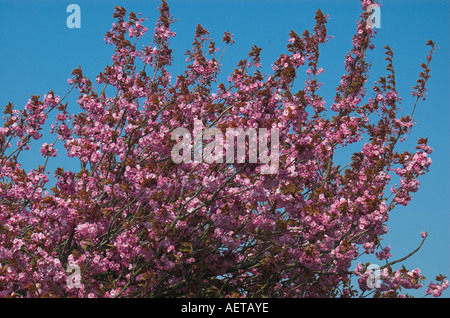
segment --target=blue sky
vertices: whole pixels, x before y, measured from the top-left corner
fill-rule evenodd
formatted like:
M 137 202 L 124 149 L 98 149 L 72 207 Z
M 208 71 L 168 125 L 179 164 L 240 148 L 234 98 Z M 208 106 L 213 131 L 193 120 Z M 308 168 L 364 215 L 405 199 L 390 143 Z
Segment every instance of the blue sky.
M 418 137 L 428 137 L 433 148 L 431 172 L 420 179 L 422 185 L 408 206 L 395 208 L 388 223 L 390 230 L 383 243 L 392 247 L 393 260 L 404 256 L 416 248 L 421 240 L 420 231 L 428 231 L 429 235 L 421 250 L 402 264 L 411 269 L 418 267 L 429 280 L 440 273 L 450 276 L 450 165 L 449 129 L 450 109 L 450 49 L 449 45 L 450 17 L 450 2 L 446 0 L 384 0 L 381 12 L 381 27 L 374 42 L 376 47 L 367 57 L 373 63 L 369 86 L 382 75 L 385 67 L 383 48 L 387 43 L 394 51 L 394 63 L 398 88 L 403 99 L 402 108 L 409 113 L 414 102 L 410 94 L 428 49 L 425 45 L 430 38 L 440 46 L 432 61 L 428 98 L 417 106 L 415 113 L 417 124 L 412 134 L 402 146 L 412 150 Z M 85 74 L 93 80 L 110 61 L 112 47 L 103 43 L 104 35 L 111 27 L 113 10 L 116 3 L 149 19 L 145 25 L 152 31 L 156 19 L 159 1 L 114 1 L 106 0 L 74 1 L 28 1 L 0 0 L 0 107 L 12 102 L 21 109 L 31 95 L 43 95 L 51 89 L 62 97 L 69 88 L 67 81 L 72 70 L 81 65 Z M 325 71 L 321 78 L 324 83 L 321 92 L 329 107 L 344 69 L 343 63 L 345 55 L 351 46 L 351 40 L 361 9 L 357 0 L 270 0 L 249 1 L 221 0 L 168 0 L 172 13 L 178 21 L 173 28 L 177 35 L 172 41 L 175 59 L 173 70 L 174 77 L 184 70 L 184 53 L 191 45 L 197 23 L 209 30 L 219 46 L 224 31 L 228 30 L 235 35 L 236 44 L 227 50 L 222 69 L 225 76 L 232 71 L 238 60 L 246 57 L 253 44 L 263 48 L 261 55 L 264 72 L 269 70 L 271 65 L 281 53 L 285 53 L 289 31 L 294 30 L 300 34 L 314 25 L 314 13 L 319 8 L 332 18 L 327 25 L 328 32 L 335 37 L 322 47 L 320 65 Z M 67 6 L 73 3 L 81 7 L 81 29 L 70 29 L 66 26 Z M 28 156 L 26 164 L 37 164 L 38 157 Z M 70 168 L 73 162 L 59 162 L 54 159 L 54 165 L 63 164 Z M 76 95 L 72 94 L 68 101 L 74 102 Z M 424 290 L 420 293 L 410 292 L 416 296 L 423 296 Z M 450 291 L 446 290 L 442 296 L 449 297 Z M 377 264 L 376 257 L 367 259 Z

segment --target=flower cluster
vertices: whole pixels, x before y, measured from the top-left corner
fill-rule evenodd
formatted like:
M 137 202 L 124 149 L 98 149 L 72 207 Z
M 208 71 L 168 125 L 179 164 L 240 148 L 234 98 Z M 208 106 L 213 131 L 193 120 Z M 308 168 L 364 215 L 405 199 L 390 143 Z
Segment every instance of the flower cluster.
M 334 99 L 329 108 L 320 94 L 322 69 L 319 64 L 319 48 L 328 41 L 326 25 L 328 17 L 318 9 L 313 29 L 300 35 L 293 31 L 289 34 L 287 49 L 272 65 L 273 74 L 261 74 L 260 48 L 253 46 L 248 59 L 240 61 L 225 83 L 217 83 L 221 68 L 220 49 L 201 25 L 196 28 L 192 49 L 186 51 L 186 71 L 172 79 L 169 69 L 173 59 L 170 41 L 175 35 L 168 3 L 162 0 L 151 44 L 138 47 L 140 41 L 148 31 L 144 19 L 117 6 L 114 14 L 115 22 L 104 38 L 114 49 L 111 63 L 96 77 L 94 85 L 83 73 L 81 67 L 74 70 L 68 83 L 78 96 L 79 113 L 71 114 L 64 100 L 51 91 L 43 98 L 33 95 L 22 110 L 16 110 L 12 104 L 5 106 L 4 126 L 0 128 L 0 297 L 350 297 L 368 291 L 367 280 L 373 273 L 362 263 L 352 272 L 350 265 L 362 252 L 373 253 L 388 264 L 380 269 L 381 284 L 374 295 L 386 297 L 404 297 L 400 290 L 422 287 L 423 277 L 418 270 L 392 269 L 390 246 L 380 247 L 381 237 L 389 231 L 386 225 L 391 210 L 398 204 L 407 205 L 419 186 L 418 178 L 429 170 L 431 149 L 422 138 L 415 153 L 396 151 L 396 144 L 409 133 L 413 126 L 412 116 L 400 117 L 393 68 L 393 51 L 386 46 L 387 74 L 374 84 L 372 97 L 364 104 L 367 93 L 366 85 L 370 68 L 365 56 L 375 47 L 370 40 L 377 34 L 367 24 L 365 8 L 374 1 L 361 1 L 363 9 Z M 194 162 L 176 164 L 171 159 L 171 132 L 180 127 L 193 131 L 197 118 L 206 126 L 224 130 L 228 128 L 278 128 L 280 139 L 280 163 L 278 172 L 271 175 L 262 174 L 260 163 Z M 30 150 L 31 141 L 43 138 L 42 128 L 50 114 L 55 117 L 50 132 L 57 141 L 41 143 L 40 152 L 46 163 L 28 172 L 19 164 L 19 155 Z M 54 182 L 50 190 L 47 162 L 65 155 L 81 164 L 78 171 L 60 167 L 53 172 Z M 354 153 L 346 166 L 336 162 L 338 152 L 361 143 L 360 151 Z M 442 278 L 440 284 L 431 283 L 426 293 L 438 296 L 449 285 Z M 304 67 L 306 78 L 304 88 L 294 92 L 294 82 Z M 429 70 L 427 65 L 418 89 L 417 99 L 423 96 Z M 67 284 L 72 268 L 79 269 L 79 284 Z M 222 40 L 225 47 L 233 45 L 232 35 L 227 31 Z M 389 195 L 392 174 L 400 178 L 400 184 L 392 187 L 393 195 Z M 359 276 L 359 288 L 352 285 L 352 278 Z

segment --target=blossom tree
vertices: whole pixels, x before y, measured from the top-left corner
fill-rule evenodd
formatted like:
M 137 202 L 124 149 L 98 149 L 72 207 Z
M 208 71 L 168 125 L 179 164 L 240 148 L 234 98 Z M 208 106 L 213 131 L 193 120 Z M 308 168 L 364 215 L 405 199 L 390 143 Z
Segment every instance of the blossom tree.
M 68 81 L 72 91 L 78 92 L 79 113 L 71 114 L 66 100 L 52 91 L 43 96 L 32 96 L 21 111 L 10 103 L 5 108 L 4 124 L 0 129 L 0 296 L 5 297 L 406 297 L 404 290 L 422 288 L 424 279 L 419 269 L 394 268 L 418 249 L 398 260 L 391 260 L 390 247 L 380 245 L 390 213 L 397 205 L 408 205 L 419 186 L 418 177 L 429 171 L 432 149 L 422 137 L 413 151 L 398 152 L 396 146 L 413 129 L 415 104 L 426 96 L 432 56 L 436 47 L 433 41 L 426 43 L 430 50 L 412 93 L 416 102 L 407 115 L 401 117 L 391 47 L 385 46 L 386 76 L 376 81 L 368 97 L 366 87 L 370 66 L 366 56 L 374 47 L 372 40 L 377 33 L 368 23 L 367 7 L 375 2 L 371 0 L 361 1 L 362 11 L 334 100 L 328 108 L 320 92 L 319 47 L 329 39 L 326 27 L 328 17 L 319 9 L 315 16 L 315 27 L 300 34 L 291 31 L 286 52 L 274 62 L 272 75 L 261 73 L 260 47 L 253 46 L 247 57 L 240 61 L 225 83 L 218 83 L 223 53 L 235 41 L 228 31 L 222 38 L 223 48 L 217 46 L 206 29 L 198 24 L 191 49 L 186 52 L 187 69 L 175 78 L 168 70 L 173 60 L 170 41 L 175 35 L 171 28 L 175 21 L 165 0 L 162 0 L 151 44 L 138 46 L 147 31 L 144 18 L 117 6 L 113 16 L 117 20 L 104 38 L 114 49 L 111 63 L 97 77 L 94 83 L 84 75 L 81 67 L 73 71 Z M 227 128 L 277 128 L 279 133 L 279 168 L 270 174 L 262 173 L 262 162 L 217 160 L 174 163 L 170 154 L 177 141 L 170 136 L 178 127 L 194 131 L 194 120 L 200 120 L 206 128 L 216 128 L 224 133 Z M 55 184 L 50 186 L 48 162 L 65 153 L 69 157 L 79 159 L 80 169 L 72 172 L 59 166 L 54 172 Z M 31 143 L 39 143 L 43 164 L 26 172 L 19 162 L 20 156 L 29 151 Z M 353 271 L 350 265 L 364 253 L 375 254 L 384 265 L 375 272 L 368 264 L 359 263 Z M 440 274 L 425 290 L 426 294 L 438 296 L 449 286 L 446 277 Z M 336 153 L 347 150 L 349 145 L 360 147 L 345 167 L 336 163 Z M 294 81 L 301 70 L 307 75 L 304 87 L 294 92 Z M 51 141 L 44 142 L 43 128 L 51 115 L 53 119 L 50 134 Z M 399 178 L 399 185 L 392 185 L 392 177 Z M 200 141 L 200 146 L 209 144 L 207 138 Z M 65 149 L 57 149 L 58 141 Z

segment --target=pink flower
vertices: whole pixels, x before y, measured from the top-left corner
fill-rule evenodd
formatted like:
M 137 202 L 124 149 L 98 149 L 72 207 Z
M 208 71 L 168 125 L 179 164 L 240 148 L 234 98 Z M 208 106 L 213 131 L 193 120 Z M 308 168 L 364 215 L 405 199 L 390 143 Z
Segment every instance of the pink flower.
M 387 259 L 391 257 L 393 255 L 390 252 L 391 248 L 390 246 L 386 246 L 386 247 L 381 250 L 383 251 L 377 252 L 376 253 L 376 257 L 380 260 Z
M 329 39 L 325 25 L 327 18 L 317 11 L 315 28 L 299 36 L 292 31 L 287 48 L 272 65 L 271 74 L 263 74 L 257 46 L 229 75 L 226 82 L 219 85 L 222 72 L 216 44 L 209 32 L 200 25 L 196 28 L 192 47 L 186 53 L 187 69 L 174 80 L 174 57 L 170 43 L 175 34 L 172 30 L 174 21 L 166 1 L 162 1 L 152 38 L 145 44 L 140 39 L 148 30 L 137 15 L 116 5 L 114 22 L 104 41 L 112 46 L 112 61 L 96 78 L 99 87 L 95 87 L 79 67 L 68 81 L 75 91 L 78 107 L 67 107 L 53 90 L 40 97 L 32 96 L 20 110 L 7 104 L 0 133 L 1 147 L 0 186 L 0 297 L 31 297 L 175 297 L 192 295 L 229 297 L 301 297 L 358 296 L 357 292 L 368 290 L 368 280 L 374 277 L 382 280 L 376 295 L 404 297 L 398 290 L 421 288 L 424 278 L 419 269 L 368 269 L 368 265 L 358 264 L 354 272 L 358 279 L 355 285 L 349 268 L 362 252 L 375 254 L 380 261 L 392 257 L 390 246 L 380 247 L 391 210 L 398 204 L 408 205 L 420 185 L 419 177 L 429 171 L 432 150 L 425 139 L 420 139 L 415 150 L 398 152 L 397 145 L 413 130 L 414 122 L 408 117 L 401 117 L 399 110 L 400 97 L 393 83 L 376 82 L 368 102 L 366 94 L 369 72 L 366 55 L 375 34 L 367 25 L 367 14 L 362 14 L 344 62 L 344 72 L 330 104 L 321 95 L 319 48 Z M 268 150 L 279 152 L 280 164 L 273 173 L 263 175 L 261 162 L 175 162 L 170 159 L 175 144 L 187 146 L 180 151 L 188 153 L 211 141 L 199 136 L 200 143 L 194 146 L 192 133 L 197 118 L 219 133 L 231 129 L 278 129 L 280 146 Z M 40 154 L 45 157 L 26 171 L 19 162 L 32 143 L 44 136 L 45 124 L 51 127 L 53 144 L 40 142 Z M 428 295 L 439 296 L 449 286 L 445 277 L 439 277 L 427 289 Z M 227 151 L 254 149 L 253 140 L 246 137 L 224 147 Z M 62 143 L 69 163 L 61 167 L 48 157 L 55 157 L 58 138 Z M 69 287 L 67 283 L 75 275 L 82 280 L 79 288 Z M 170 133 L 180 128 L 182 140 L 171 140 Z M 233 44 L 232 35 L 226 32 L 221 45 Z M 306 70 L 304 88 L 293 90 Z M 427 89 L 418 86 L 414 93 L 423 97 Z M 50 170 L 56 182 L 49 186 Z M 361 4 L 366 7 L 375 1 L 365 1 Z M 388 61 L 392 54 L 386 46 Z M 258 141 L 259 154 L 264 146 Z M 54 123 L 46 122 L 51 115 Z
M 57 150 L 52 147 L 52 145 L 48 145 L 47 143 L 44 143 L 41 148 L 40 151 L 40 153 L 44 156 L 52 157 L 56 157 L 57 155 Z

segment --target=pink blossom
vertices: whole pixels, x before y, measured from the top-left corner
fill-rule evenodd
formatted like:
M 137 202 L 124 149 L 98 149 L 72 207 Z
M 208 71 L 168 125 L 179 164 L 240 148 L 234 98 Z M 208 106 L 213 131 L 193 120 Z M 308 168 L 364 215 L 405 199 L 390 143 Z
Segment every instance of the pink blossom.
M 369 292 L 368 279 L 379 274 L 380 286 L 371 294 L 382 297 L 408 297 L 399 291 L 422 288 L 425 279 L 419 269 L 393 268 L 385 265 L 377 270 L 359 262 L 353 271 L 352 266 L 362 253 L 373 254 L 381 261 L 392 258 L 390 246 L 382 247 L 390 213 L 398 204 L 408 206 L 419 187 L 421 177 L 429 171 L 433 150 L 422 137 L 414 150 L 398 150 L 397 146 L 414 128 L 413 116 L 400 116 L 399 105 L 401 98 L 395 87 L 376 82 L 369 94 L 367 86 L 370 68 L 366 55 L 377 33 L 367 26 L 366 11 L 360 15 L 348 54 L 344 56 L 344 72 L 330 102 L 321 97 L 323 67 L 319 65 L 319 48 L 328 41 L 326 24 L 329 17 L 318 10 L 313 29 L 300 35 L 292 30 L 287 41 L 287 50 L 273 62 L 270 74 L 262 74 L 260 50 L 256 45 L 221 84 L 222 65 L 215 53 L 235 43 L 232 34 L 225 32 L 221 42 L 215 42 L 209 31 L 199 24 L 196 28 L 192 47 L 186 53 L 186 71 L 176 76 L 171 73 L 174 56 L 170 43 L 175 35 L 172 16 L 167 3 L 163 1 L 149 40 L 142 41 L 149 30 L 146 20 L 118 5 L 114 12 L 115 22 L 105 36 L 105 42 L 112 46 L 112 62 L 91 81 L 79 66 L 68 80 L 72 94 L 76 94 L 76 107 L 65 107 L 66 101 L 51 91 L 41 97 L 32 96 L 20 111 L 9 104 L 5 109 L 0 135 L 2 141 L 0 179 L 0 297 L 189 297 L 197 295 L 208 297 L 352 297 Z M 279 168 L 271 174 L 261 174 L 262 162 L 175 162 L 170 158 L 177 140 L 171 140 L 170 134 L 181 127 L 185 139 L 192 137 L 196 119 L 222 133 L 231 128 L 252 129 L 279 129 Z M 28 171 L 19 162 L 37 141 L 41 156 Z M 428 295 L 439 296 L 449 286 L 443 275 L 425 289 Z M 182 152 L 197 150 L 212 140 L 200 139 L 198 144 L 190 143 Z M 79 287 L 69 287 L 66 282 L 76 274 L 81 275 Z M 419 82 L 413 96 L 425 97 L 426 87 Z M 302 71 L 305 78 L 302 89 L 296 86 Z M 70 159 L 64 167 L 53 157 Z M 373 1 L 360 2 L 364 11 Z M 386 47 L 387 61 L 394 54 Z M 47 123 L 51 132 L 43 134 Z M 250 139 L 245 139 L 246 147 L 250 148 Z M 430 71 L 425 63 L 424 76 Z M 235 150 L 229 144 L 224 150 Z

